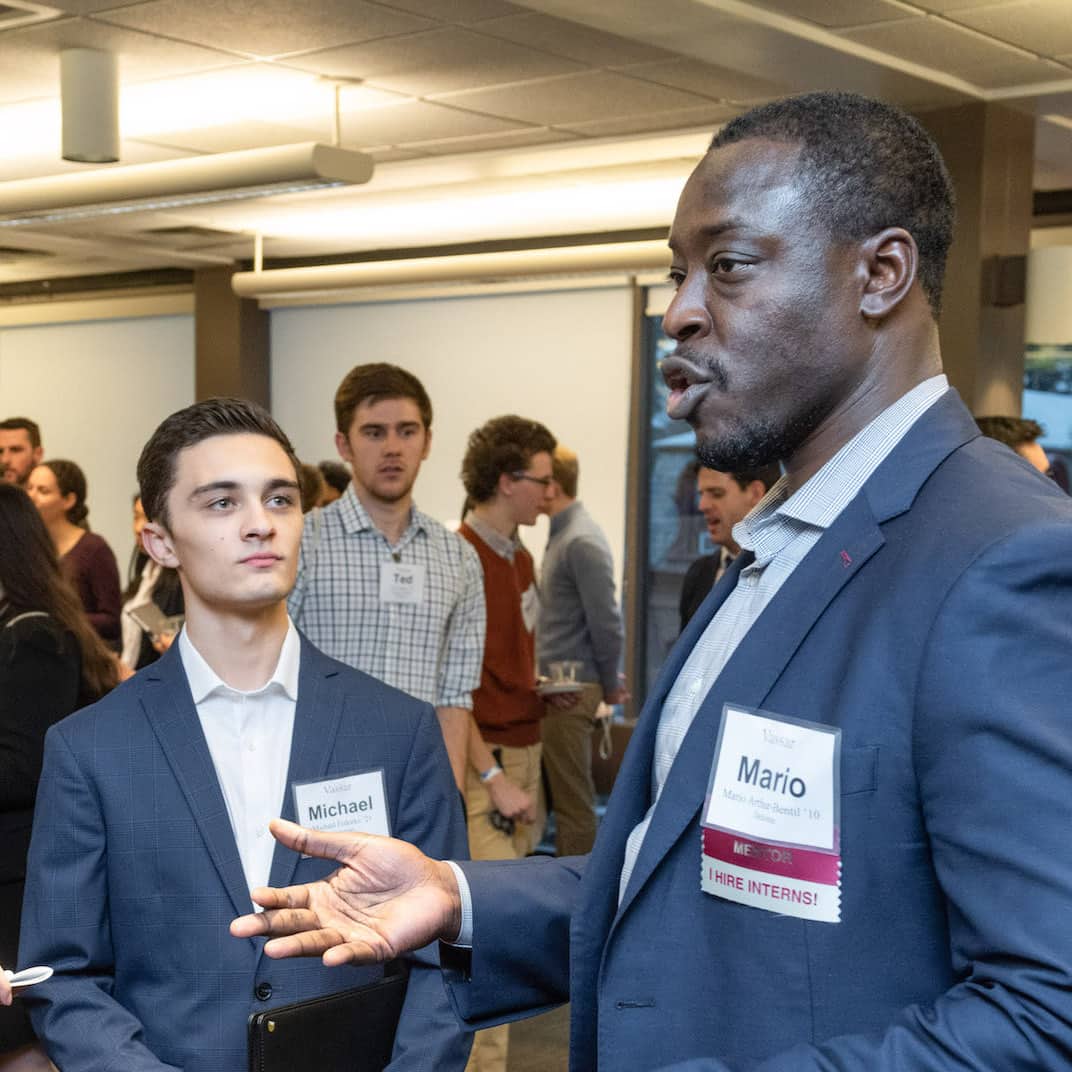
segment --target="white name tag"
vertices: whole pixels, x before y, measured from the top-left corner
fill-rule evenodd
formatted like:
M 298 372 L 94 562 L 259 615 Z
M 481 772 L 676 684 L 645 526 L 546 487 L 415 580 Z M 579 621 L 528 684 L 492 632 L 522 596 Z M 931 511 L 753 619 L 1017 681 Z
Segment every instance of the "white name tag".
M 420 604 L 424 599 L 426 568 L 424 564 L 409 564 L 390 561 L 382 564 L 381 569 L 379 598 L 382 603 Z
M 521 613 L 526 630 L 530 633 L 534 632 L 539 614 L 540 601 L 537 588 L 533 583 L 521 595 Z
M 391 831 L 387 805 L 384 773 L 382 768 L 377 770 L 334 776 L 330 778 L 293 784 L 295 808 L 298 823 L 316 830 L 334 832 L 359 832 L 390 836 Z
M 702 822 L 701 888 L 715 896 L 782 914 L 824 922 L 840 922 L 840 729 L 762 712 L 725 705 Z

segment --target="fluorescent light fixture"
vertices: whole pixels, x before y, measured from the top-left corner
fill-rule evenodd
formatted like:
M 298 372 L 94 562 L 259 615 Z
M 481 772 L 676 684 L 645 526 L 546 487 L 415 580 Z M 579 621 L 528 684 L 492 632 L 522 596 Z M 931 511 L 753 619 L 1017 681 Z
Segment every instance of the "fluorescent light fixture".
M 64 222 L 119 213 L 168 209 L 189 205 L 295 193 L 336 186 L 365 183 L 372 177 L 374 162 L 367 154 L 313 142 L 291 145 L 218 154 L 0 183 L 0 227 L 15 227 Z
M 635 272 L 668 267 L 671 254 L 663 241 L 645 241 L 423 258 L 398 261 L 382 261 L 236 273 L 232 278 L 232 288 L 239 297 L 268 299 L 297 294 L 340 292 L 357 288 L 452 282 L 457 283 L 480 283 L 507 278 L 531 278 L 584 273 Z

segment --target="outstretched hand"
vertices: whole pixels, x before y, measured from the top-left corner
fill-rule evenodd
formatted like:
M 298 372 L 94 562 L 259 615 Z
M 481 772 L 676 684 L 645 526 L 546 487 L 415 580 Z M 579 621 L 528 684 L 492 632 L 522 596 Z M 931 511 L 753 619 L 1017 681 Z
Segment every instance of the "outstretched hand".
M 373 834 L 317 832 L 278 818 L 270 823 L 271 834 L 285 847 L 314 856 L 337 860 L 342 866 L 324 880 L 278 889 L 263 887 L 252 890 L 252 900 L 266 911 L 239 917 L 231 923 L 231 934 L 237 937 L 271 936 L 264 953 L 273 958 L 321 955 L 325 966 L 386 961 L 438 938 L 453 939 L 460 929 L 460 899 L 455 876 L 449 865 L 432 860 L 406 842 Z

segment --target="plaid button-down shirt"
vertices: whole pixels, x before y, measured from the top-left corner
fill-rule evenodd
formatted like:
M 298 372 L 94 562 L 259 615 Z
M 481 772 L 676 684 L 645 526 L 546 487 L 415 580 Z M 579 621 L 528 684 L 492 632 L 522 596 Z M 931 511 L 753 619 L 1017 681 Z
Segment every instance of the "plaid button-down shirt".
M 753 551 L 756 559 L 742 570 L 735 588 L 724 601 L 688 657 L 664 702 L 657 731 L 651 778 L 651 806 L 628 838 L 620 880 L 619 899 L 623 896 L 657 803 L 681 744 L 708 691 L 754 623 L 798 565 L 917 420 L 949 388 L 945 375 L 935 376 L 916 386 L 862 429 L 791 497 L 787 495 L 787 478 L 780 479 L 747 517 L 733 527 L 733 538 L 744 551 Z
M 394 547 L 372 522 L 351 485 L 339 500 L 306 516 L 296 585 L 287 602 L 294 623 L 323 652 L 437 707 L 472 708 L 472 691 L 479 685 L 485 640 L 485 609 L 482 572 L 477 554 L 463 539 L 414 507 L 408 527 Z M 391 562 L 425 567 L 423 599 L 418 603 L 383 602 L 380 598 L 381 568 Z

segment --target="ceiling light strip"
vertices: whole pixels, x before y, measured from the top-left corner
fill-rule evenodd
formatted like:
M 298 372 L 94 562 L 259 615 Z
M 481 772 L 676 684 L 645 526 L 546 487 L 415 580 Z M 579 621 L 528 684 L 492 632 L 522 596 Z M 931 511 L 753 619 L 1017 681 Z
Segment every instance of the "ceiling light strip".
M 367 182 L 373 173 L 373 159 L 365 154 L 312 142 L 119 167 L 0 183 L 0 227 L 52 222 L 150 209 L 297 192 L 329 186 Z
M 475 284 L 506 279 L 584 273 L 631 272 L 668 267 L 670 260 L 669 249 L 661 240 L 410 259 L 402 261 L 381 261 L 238 273 L 231 278 L 234 291 L 239 297 L 265 299 L 312 292 L 326 294 L 366 287 L 382 287 L 455 282 Z

